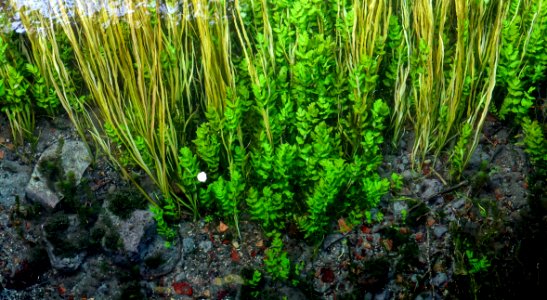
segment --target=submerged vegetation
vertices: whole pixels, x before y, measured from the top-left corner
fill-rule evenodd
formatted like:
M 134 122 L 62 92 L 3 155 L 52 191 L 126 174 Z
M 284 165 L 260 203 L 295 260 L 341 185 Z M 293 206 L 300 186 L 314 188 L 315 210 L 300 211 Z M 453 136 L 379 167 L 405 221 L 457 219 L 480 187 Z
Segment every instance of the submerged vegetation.
M 401 187 L 401 177 L 382 178 L 377 171 L 387 142 L 395 147 L 407 131 L 414 132 L 411 160 L 417 170 L 429 158 L 449 160 L 451 181 L 458 181 L 478 143 L 488 112 L 502 119 L 511 119 L 524 130 L 524 145 L 537 174 L 546 176 L 545 113 L 535 87 L 545 82 L 547 63 L 547 2 L 540 0 L 484 1 L 418 1 L 372 0 L 216 1 L 196 0 L 136 2 L 132 1 L 109 1 L 107 7 L 92 9 L 80 0 L 68 8 L 63 0 L 49 0 L 56 9 L 55 19 L 12 3 L 24 26 L 25 34 L 0 30 L 0 110 L 7 115 L 15 141 L 32 138 L 35 112 L 55 116 L 63 108 L 84 139 L 93 141 L 148 199 L 160 232 L 168 239 L 175 236 L 173 224 L 186 214 L 195 219 L 203 213 L 232 221 L 236 228 L 243 213 L 260 223 L 273 242 L 264 264 L 272 276 L 287 280 L 291 267 L 278 234 L 295 224 L 306 239 L 318 241 L 334 221 L 342 217 L 350 228 L 360 223 L 392 187 Z M 464 255 L 473 274 L 488 267 L 488 262 L 468 249 Z M 137 171 L 147 175 L 159 190 L 149 194 L 134 176 Z M 131 209 L 141 203 L 124 205 L 112 199 L 111 209 Z M 249 285 L 257 285 L 261 277 L 253 273 Z M 0 20 L 7 22 L 12 15 L 1 15 Z

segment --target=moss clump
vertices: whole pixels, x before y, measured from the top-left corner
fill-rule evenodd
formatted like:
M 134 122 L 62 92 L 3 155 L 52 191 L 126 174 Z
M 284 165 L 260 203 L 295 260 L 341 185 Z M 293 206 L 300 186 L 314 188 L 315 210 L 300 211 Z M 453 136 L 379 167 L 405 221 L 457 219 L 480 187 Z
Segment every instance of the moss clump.
M 128 270 L 120 272 L 120 277 L 119 277 L 121 288 L 121 294 L 119 298 L 120 300 L 133 299 L 146 299 L 146 297 L 141 290 L 140 281 L 141 278 L 138 266 L 134 266 Z
M 85 243 L 85 238 L 74 240 L 69 238 L 68 230 L 70 226 L 70 221 L 67 215 L 61 213 L 57 213 L 50 217 L 47 221 L 44 227 L 47 239 L 54 246 L 55 250 L 55 254 L 64 257 L 70 257 L 76 254 L 84 247 L 83 243 Z
M 56 183 L 64 178 L 64 170 L 62 166 L 60 157 L 55 156 L 48 159 L 44 159 L 39 162 L 38 167 L 39 172 L 46 178 L 46 183 L 49 188 L 56 191 Z
M 108 209 L 115 215 L 125 220 L 129 218 L 132 212 L 138 209 L 145 209 L 147 206 L 147 201 L 140 193 L 133 190 L 129 188 L 122 188 L 122 189 L 111 194 L 107 197 L 108 205 Z

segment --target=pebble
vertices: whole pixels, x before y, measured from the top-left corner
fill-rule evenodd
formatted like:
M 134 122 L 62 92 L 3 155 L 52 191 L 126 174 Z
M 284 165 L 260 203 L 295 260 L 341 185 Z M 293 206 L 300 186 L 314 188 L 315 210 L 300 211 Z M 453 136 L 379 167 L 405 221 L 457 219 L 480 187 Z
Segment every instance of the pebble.
M 405 180 L 407 180 L 407 181 L 412 179 L 413 177 L 413 172 L 410 170 L 407 170 L 403 171 L 402 175 Z
M 434 227 L 433 230 L 434 235 L 438 238 L 441 238 L 448 230 L 446 226 L 442 225 L 438 225 Z
M 199 244 L 199 248 L 204 252 L 209 252 L 212 248 L 212 242 L 208 240 L 204 241 L 201 241 Z
M 431 283 L 435 286 L 440 287 L 446 283 L 448 279 L 447 275 L 443 272 L 439 272 L 441 273 L 437 273 L 431 280 Z
M 424 179 L 422 183 L 419 186 L 419 190 L 416 192 L 421 193 L 422 198 L 426 199 L 441 191 L 443 186 L 441 182 L 439 180 L 435 179 Z
M 193 238 L 187 237 L 188 238 L 184 238 L 182 242 L 183 248 L 184 253 L 187 254 L 193 252 L 195 248 L 195 242 Z
M 408 213 L 408 206 L 407 202 L 403 201 L 397 201 L 393 203 L 393 209 L 394 215 L 398 218 L 402 218 L 402 213 L 403 211 L 407 211 Z
M 465 202 L 466 200 L 462 198 L 461 199 L 454 201 L 451 206 L 455 209 L 457 210 L 461 208 L 465 205 Z

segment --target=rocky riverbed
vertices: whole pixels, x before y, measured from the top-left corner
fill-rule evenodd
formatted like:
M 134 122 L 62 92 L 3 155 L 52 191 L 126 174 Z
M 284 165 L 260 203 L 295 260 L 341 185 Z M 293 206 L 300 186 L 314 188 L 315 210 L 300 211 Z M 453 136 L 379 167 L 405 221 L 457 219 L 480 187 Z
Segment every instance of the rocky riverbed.
M 17 147 L 11 143 L 6 119 L 0 116 L 0 299 L 250 299 L 253 295 L 263 299 L 413 299 L 467 299 L 471 298 L 522 299 L 547 284 L 546 260 L 547 220 L 541 192 L 530 191 L 528 179 L 529 168 L 526 156 L 521 148 L 515 145 L 517 133 L 509 130 L 491 117 L 486 124 L 483 137 L 461 181 L 449 183 L 444 157 L 426 162 L 419 173 L 411 169 L 409 154 L 411 135 L 405 136 L 397 151 L 386 151 L 381 174 L 387 177 L 393 172 L 403 175 L 403 188 L 384 197 L 379 207 L 371 211 L 370 219 L 353 228 L 346 228 L 343 218 L 332 225 L 332 231 L 316 244 L 307 244 L 296 229 L 289 227 L 282 237 L 291 262 L 297 267 L 289 282 L 276 282 L 264 275 L 255 285 L 250 283 L 255 270 L 263 270 L 263 259 L 271 241 L 263 235 L 258 225 L 248 221 L 243 214 L 240 224 L 241 238 L 227 220 L 180 220 L 177 239 L 168 248 L 156 232 L 154 220 L 143 199 L 102 156 L 87 148 L 64 118 L 38 120 L 35 143 Z

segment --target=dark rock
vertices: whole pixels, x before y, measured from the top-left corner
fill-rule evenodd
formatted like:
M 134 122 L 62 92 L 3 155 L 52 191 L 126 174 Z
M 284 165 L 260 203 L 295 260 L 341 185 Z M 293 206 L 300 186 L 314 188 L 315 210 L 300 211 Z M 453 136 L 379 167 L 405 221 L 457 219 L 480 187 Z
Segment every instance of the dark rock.
M 57 213 L 48 219 L 42 227 L 44 234 L 43 234 L 47 252 L 52 267 L 60 271 L 67 272 L 72 272 L 77 270 L 81 265 L 87 254 L 86 248 L 87 234 L 83 232 L 75 215 L 65 215 L 61 213 Z
M 425 199 L 429 198 L 442 190 L 443 186 L 441 182 L 439 180 L 435 179 L 425 179 L 418 185 L 418 189 L 417 193 L 420 194 L 423 199 Z
M 280 299 L 295 300 L 305 300 L 307 299 L 303 292 L 300 290 L 294 287 L 286 286 L 284 286 L 279 289 L 278 290 L 279 295 L 278 293 Z
M 6 270 L 10 272 L 0 271 L 0 279 L 3 277 L 5 281 L 5 288 L 10 289 L 21 290 L 29 287 L 37 283 L 41 275 L 51 267 L 47 253 L 43 247 L 37 247 L 31 248 L 27 253 L 14 253 L 12 259 L 12 265 L 10 269 Z M 2 290 L 2 286 L 0 283 L 0 291 Z M 4 299 L 1 296 L 0 299 Z
M 138 253 L 141 263 L 140 274 L 146 278 L 155 278 L 166 274 L 170 272 L 174 269 L 181 258 L 181 243 L 178 234 L 175 240 L 170 242 L 170 246 L 166 248 L 166 241 L 157 233 L 155 225 L 151 225 L 146 228 L 142 240 L 138 247 Z
M 15 202 L 16 196 L 23 200 L 25 193 L 25 187 L 30 178 L 31 168 L 13 161 L 7 160 L 0 160 L 0 205 L 6 207 L 11 207 Z

